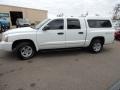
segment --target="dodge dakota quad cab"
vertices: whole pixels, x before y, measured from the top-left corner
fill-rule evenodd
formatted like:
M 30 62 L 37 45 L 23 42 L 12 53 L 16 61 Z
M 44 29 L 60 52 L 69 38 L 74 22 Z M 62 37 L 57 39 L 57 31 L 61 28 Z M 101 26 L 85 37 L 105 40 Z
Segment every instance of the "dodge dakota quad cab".
M 114 39 L 114 33 L 115 31 L 111 23 L 111 21 L 109 18 L 93 17 L 79 18 L 75 18 L 71 17 L 73 18 L 61 18 L 47 19 L 42 22 L 35 27 L 34 29 L 29 27 L 19 28 L 7 31 L 2 34 L 2 40 L 0 43 L 0 49 L 4 50 L 9 51 L 15 52 L 16 55 L 23 60 L 29 59 L 34 56 L 35 53 L 40 50 L 49 49 L 67 48 L 82 47 L 89 47 L 89 50 L 95 53 L 96 53 L 100 52 L 103 48 L 103 45 L 113 43 Z

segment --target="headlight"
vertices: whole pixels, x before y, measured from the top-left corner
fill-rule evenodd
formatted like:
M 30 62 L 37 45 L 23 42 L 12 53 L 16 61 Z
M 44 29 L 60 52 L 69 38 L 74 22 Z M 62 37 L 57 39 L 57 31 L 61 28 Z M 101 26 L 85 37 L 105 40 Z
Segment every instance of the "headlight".
M 2 35 L 2 41 L 8 42 L 8 36 L 6 35 Z

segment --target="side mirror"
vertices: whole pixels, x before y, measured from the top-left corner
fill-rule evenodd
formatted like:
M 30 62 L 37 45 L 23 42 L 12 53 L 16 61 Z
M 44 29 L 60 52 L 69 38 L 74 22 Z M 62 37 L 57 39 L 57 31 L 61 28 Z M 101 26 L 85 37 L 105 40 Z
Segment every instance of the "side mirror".
M 50 27 L 48 25 L 44 27 L 43 30 L 44 31 L 46 31 L 50 29 Z

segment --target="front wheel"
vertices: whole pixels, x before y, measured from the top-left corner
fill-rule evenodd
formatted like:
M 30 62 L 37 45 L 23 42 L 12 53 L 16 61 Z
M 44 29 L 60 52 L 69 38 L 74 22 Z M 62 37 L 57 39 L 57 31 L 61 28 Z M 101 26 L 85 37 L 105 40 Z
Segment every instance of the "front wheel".
M 33 46 L 29 43 L 23 42 L 25 43 L 22 43 L 17 46 L 16 47 L 14 51 L 16 55 L 17 53 L 17 55 L 20 59 L 25 60 L 29 59 L 33 57 L 35 53 L 35 50 Z
M 89 47 L 90 51 L 92 51 L 94 53 L 99 53 L 103 48 L 103 44 L 101 40 L 97 39 L 96 39 L 92 41 Z

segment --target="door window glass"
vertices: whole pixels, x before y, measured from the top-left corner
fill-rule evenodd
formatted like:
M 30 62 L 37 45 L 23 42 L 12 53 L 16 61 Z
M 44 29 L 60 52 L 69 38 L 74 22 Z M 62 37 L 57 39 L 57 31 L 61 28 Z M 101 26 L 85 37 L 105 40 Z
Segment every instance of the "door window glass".
M 64 20 L 62 19 L 56 19 L 58 20 L 54 20 L 48 23 L 46 27 L 47 27 L 47 30 L 60 30 L 64 29 Z
M 77 19 L 67 19 L 67 28 L 70 29 L 80 29 L 81 28 L 80 25 L 80 21 Z

